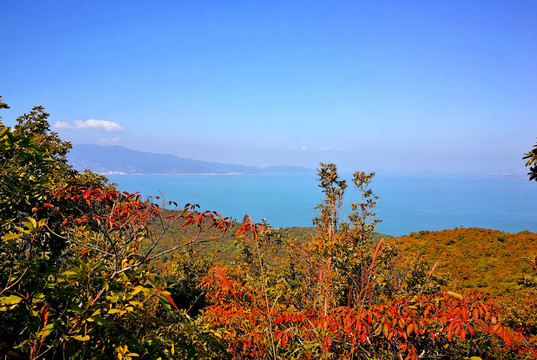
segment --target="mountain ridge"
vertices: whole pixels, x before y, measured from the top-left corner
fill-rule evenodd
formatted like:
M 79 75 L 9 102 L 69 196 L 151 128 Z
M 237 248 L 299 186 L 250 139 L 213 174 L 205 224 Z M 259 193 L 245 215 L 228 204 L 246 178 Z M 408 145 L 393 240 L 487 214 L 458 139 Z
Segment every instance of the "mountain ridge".
M 154 174 L 187 175 L 214 174 L 257 174 L 280 173 L 304 173 L 313 172 L 312 169 L 294 166 L 278 166 L 262 167 L 204 161 L 181 157 L 170 154 L 155 153 L 129 149 L 124 147 L 115 145 L 109 146 L 104 146 L 88 144 L 78 144 L 73 146 L 68 156 L 70 162 L 76 170 L 90 169 L 95 172 L 105 174 Z

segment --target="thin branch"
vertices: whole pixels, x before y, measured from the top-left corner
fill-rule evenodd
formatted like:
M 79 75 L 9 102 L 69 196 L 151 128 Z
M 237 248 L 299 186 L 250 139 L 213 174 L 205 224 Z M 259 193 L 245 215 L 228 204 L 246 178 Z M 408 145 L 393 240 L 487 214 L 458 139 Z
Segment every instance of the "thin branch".
M 85 248 L 94 250 L 101 253 L 105 254 L 108 256 L 115 255 L 110 253 L 93 246 L 85 244 L 61 235 L 55 232 L 46 224 L 43 225 L 54 235 L 69 242 L 70 242 Z
M 26 267 L 23 272 L 20 276 L 15 282 L 10 285 L 12 270 L 11 268 L 10 270 L 9 277 L 8 281 L 6 285 L 2 291 L 0 291 L 0 295 L 1 295 L 7 290 L 8 290 L 14 286 L 19 282 L 21 281 L 28 269 L 28 267 Z

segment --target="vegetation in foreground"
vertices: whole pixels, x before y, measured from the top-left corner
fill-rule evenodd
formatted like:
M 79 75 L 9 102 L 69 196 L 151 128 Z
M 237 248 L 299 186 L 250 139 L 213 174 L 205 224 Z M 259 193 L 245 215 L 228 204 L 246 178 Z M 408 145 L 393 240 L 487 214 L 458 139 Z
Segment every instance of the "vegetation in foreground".
M 339 178 L 334 164 L 321 164 L 318 176 L 324 198 L 314 222 L 314 233 L 297 242 L 263 224 L 254 224 L 247 215 L 240 224 L 211 211 L 202 212 L 193 204 L 172 213 L 138 195 L 117 191 L 104 177 L 90 172 L 78 173 L 64 159 L 70 146 L 50 130 L 44 110 L 38 107 L 20 118 L 14 129 L 0 125 L 0 237 L 0 355 L 7 359 L 174 359 L 280 359 L 463 359 L 467 358 L 508 359 L 534 358 L 537 354 L 537 331 L 533 307 L 536 303 L 535 282 L 535 259 L 528 258 L 529 276 L 520 288 L 513 288 L 524 301 L 512 302 L 510 307 L 498 305 L 491 296 L 466 289 L 473 286 L 470 272 L 467 285 L 450 288 L 450 282 L 426 262 L 400 260 L 400 254 L 411 251 L 405 239 L 374 241 L 376 195 L 368 188 L 374 175 L 357 172 L 352 182 L 363 195 L 361 203 L 353 205 L 353 214 L 342 220 L 339 214 L 347 183 Z M 200 251 L 202 244 L 216 241 L 232 233 L 235 249 L 224 262 L 215 251 L 210 257 Z M 162 241 L 179 226 L 186 231 L 163 246 Z M 462 269 L 469 260 L 459 258 L 451 271 Z M 504 246 L 512 243 L 508 234 Z

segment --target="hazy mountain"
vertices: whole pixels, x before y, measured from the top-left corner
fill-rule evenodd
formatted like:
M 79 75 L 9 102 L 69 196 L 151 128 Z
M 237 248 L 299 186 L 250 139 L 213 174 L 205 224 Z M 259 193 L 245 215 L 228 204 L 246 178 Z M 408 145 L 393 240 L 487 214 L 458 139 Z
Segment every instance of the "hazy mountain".
M 71 164 L 78 170 L 89 169 L 95 172 L 102 173 L 147 174 L 228 174 L 232 173 L 243 174 L 278 173 L 298 173 L 313 172 L 307 168 L 287 166 L 275 166 L 263 168 L 232 164 L 217 163 L 184 158 L 172 155 L 138 151 L 118 146 L 80 145 L 73 145 L 68 157 Z

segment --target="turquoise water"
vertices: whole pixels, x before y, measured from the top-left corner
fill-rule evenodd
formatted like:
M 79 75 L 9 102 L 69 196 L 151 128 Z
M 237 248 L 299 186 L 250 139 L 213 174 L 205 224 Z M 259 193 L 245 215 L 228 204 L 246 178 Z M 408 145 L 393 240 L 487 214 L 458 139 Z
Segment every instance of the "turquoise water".
M 424 230 L 439 230 L 457 227 L 480 227 L 512 232 L 527 230 L 537 233 L 537 183 L 523 179 L 488 176 L 380 173 L 376 175 L 371 184 L 372 190 L 380 197 L 377 206 L 378 217 L 383 221 L 377 227 L 377 231 L 396 236 Z M 145 196 L 154 196 L 162 193 L 165 199 L 175 201 L 181 206 L 187 203 L 198 203 L 202 210 L 214 210 L 239 220 L 247 213 L 256 221 L 266 218 L 274 227 L 311 226 L 311 220 L 315 215 L 314 207 L 322 198 L 321 189 L 317 186 L 316 175 L 307 174 L 219 175 L 110 175 L 110 180 L 118 184 L 121 189 L 131 192 L 139 191 Z M 349 186 L 345 201 L 347 211 L 351 202 L 359 202 L 359 193 Z M 350 178 L 352 174 L 343 174 L 342 178 Z

